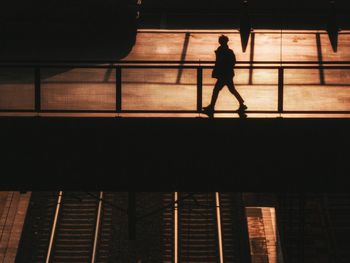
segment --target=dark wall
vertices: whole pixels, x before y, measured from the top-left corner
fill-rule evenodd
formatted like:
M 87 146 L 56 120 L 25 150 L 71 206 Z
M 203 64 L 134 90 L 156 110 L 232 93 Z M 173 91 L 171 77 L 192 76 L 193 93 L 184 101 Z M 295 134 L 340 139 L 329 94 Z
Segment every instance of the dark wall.
M 165 25 L 166 28 L 179 28 L 220 29 L 224 28 L 226 29 L 239 28 L 240 24 L 240 16 L 242 12 L 243 0 L 226 0 L 208 1 L 194 0 L 190 1 L 182 0 L 176 1 L 164 0 L 145 0 L 142 5 L 141 20 L 140 26 L 146 27 L 159 27 L 159 21 L 163 21 L 161 27 Z M 344 29 L 350 28 L 350 11 L 348 1 L 344 0 L 337 0 L 333 6 L 329 0 L 269 0 L 265 1 L 257 0 L 248 0 L 246 5 L 251 21 L 252 28 L 259 29 L 326 29 L 330 13 L 335 12 L 339 28 Z
M 35 59 L 48 60 L 84 60 L 119 59 L 127 55 L 134 44 L 136 35 L 136 9 L 130 0 L 113 1 L 109 0 L 90 0 L 86 1 L 78 0 L 73 1 L 65 0 L 55 0 L 45 1 L 41 0 L 31 1 L 16 0 L 3 4 L 1 9 L 0 28 L 1 39 L 0 44 L 0 55 L 2 60 L 31 60 Z
M 195 10 L 193 9 L 210 11 L 213 10 L 222 10 L 222 12 L 229 11 L 226 9 L 238 9 L 242 6 L 243 0 L 224 0 L 210 1 L 192 0 L 188 1 L 184 0 L 173 1 L 169 0 L 143 0 L 143 7 L 148 8 L 168 10 L 172 9 L 177 10 Z M 263 1 L 259 0 L 248 0 L 247 3 L 249 7 L 253 10 L 264 10 L 266 11 L 281 10 L 289 11 L 297 9 L 300 10 L 324 10 L 329 8 L 331 0 L 310 0 L 306 1 L 302 0 L 267 0 Z M 348 8 L 348 0 L 337 0 L 333 1 L 339 9 Z
M 1 189 L 97 189 L 162 191 L 178 189 L 191 190 L 264 191 L 347 191 L 348 187 L 345 183 L 348 175 L 347 162 L 349 158 L 349 137 L 350 126 L 348 119 L 218 119 L 210 120 L 206 119 L 110 118 L 0 118 L 0 125 L 2 173 Z

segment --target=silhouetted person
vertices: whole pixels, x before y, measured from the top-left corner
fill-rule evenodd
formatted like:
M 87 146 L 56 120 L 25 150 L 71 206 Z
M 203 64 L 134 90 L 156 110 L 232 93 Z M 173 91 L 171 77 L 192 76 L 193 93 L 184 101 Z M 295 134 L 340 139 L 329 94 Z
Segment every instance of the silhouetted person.
M 212 95 L 210 104 L 203 108 L 203 112 L 209 116 L 209 117 L 213 117 L 215 106 L 219 93 L 224 86 L 227 85 L 230 92 L 235 96 L 239 103 L 239 112 L 243 112 L 248 108 L 245 104 L 243 99 L 235 88 L 233 81 L 234 73 L 234 67 L 236 62 L 236 58 L 234 52 L 230 49 L 227 44 L 229 40 L 227 36 L 221 35 L 218 40 L 220 45 L 216 51 L 215 50 L 216 58 L 215 65 L 212 73 L 212 77 L 217 79 L 216 83 L 214 87 Z

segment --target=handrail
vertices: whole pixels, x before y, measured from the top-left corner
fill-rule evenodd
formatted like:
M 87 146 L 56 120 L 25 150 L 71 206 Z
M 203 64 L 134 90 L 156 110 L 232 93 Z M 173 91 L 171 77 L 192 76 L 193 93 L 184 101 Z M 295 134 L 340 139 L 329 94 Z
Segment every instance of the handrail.
M 55 60 L 7 60 L 0 60 L 0 67 L 13 66 L 37 66 L 50 64 L 59 65 L 63 64 L 68 65 L 75 66 L 75 64 L 87 65 L 94 64 L 92 65 L 108 64 L 109 67 L 111 63 L 120 65 L 127 64 L 146 64 L 150 65 L 155 64 L 160 64 L 164 65 L 169 64 L 179 64 L 183 65 L 190 64 L 200 65 L 205 64 L 215 64 L 215 61 L 211 60 L 189 60 L 185 61 L 177 60 L 170 60 L 166 61 L 162 60 L 63 60 L 61 61 Z M 302 65 L 312 65 L 316 64 L 318 65 L 322 64 L 345 65 L 350 64 L 350 61 L 320 61 L 315 61 L 253 61 L 237 61 L 236 64 L 264 64 L 289 65 L 293 64 Z
M 174 234 L 173 232 L 174 236 L 174 263 L 178 263 L 179 259 L 179 237 L 179 217 L 178 192 L 174 192 Z
M 46 261 L 44 262 L 48 263 L 50 262 L 52 251 L 55 234 L 57 225 L 58 217 L 60 211 L 62 198 L 63 193 L 61 190 L 58 195 L 57 203 L 55 212 L 54 219 L 51 231 L 50 239 L 48 248 L 47 252 Z
M 131 68 L 135 68 L 142 69 L 146 68 L 161 69 L 196 69 L 200 68 L 205 69 L 212 69 L 215 65 L 203 65 L 201 62 L 201 65 L 139 65 L 100 65 L 87 64 L 42 64 L 38 65 L 30 64 L 9 64 L 1 65 L 0 63 L 0 68 L 41 68 L 39 69 L 48 68 L 70 68 L 68 69 L 77 68 L 93 68 L 100 69 Z M 322 65 L 318 64 L 318 66 L 314 65 L 282 65 L 254 66 L 253 65 L 247 66 L 235 66 L 235 69 L 277 69 L 281 68 L 286 69 L 350 69 L 350 63 L 344 63 L 344 65 Z
M 201 61 L 201 65 L 184 65 L 190 61 L 177 65 L 166 65 L 168 61 L 163 61 L 161 65 L 151 65 L 149 60 L 147 65 L 132 65 L 128 64 L 122 65 L 120 61 L 116 64 L 110 65 L 97 65 L 81 64 L 77 65 L 69 64 L 57 64 L 43 64 L 34 66 L 29 64 L 19 66 L 19 64 L 1 64 L 0 60 L 0 68 L 5 67 L 26 67 L 33 68 L 35 97 L 34 95 L 34 109 L 0 109 L 2 113 L 17 113 L 21 112 L 34 113 L 112 113 L 116 114 L 125 113 L 202 113 L 203 91 L 203 69 L 212 69 L 215 65 L 203 65 Z M 85 109 L 79 110 L 55 109 L 42 109 L 41 104 L 41 85 L 42 81 L 41 70 L 47 68 L 68 68 L 74 67 L 79 68 L 102 68 L 115 69 L 115 88 L 116 92 L 115 99 L 115 108 L 106 110 Z M 145 110 L 123 109 L 122 104 L 122 88 L 123 84 L 122 77 L 122 69 L 135 69 L 195 69 L 197 73 L 196 85 L 197 91 L 196 100 L 197 98 L 196 108 L 188 110 L 170 110 L 166 109 L 158 110 Z M 331 70 L 344 69 L 350 70 L 350 62 L 331 62 L 339 65 L 325 65 L 327 62 L 306 62 L 310 65 L 295 65 L 304 63 L 293 62 L 289 65 L 267 65 L 253 66 L 252 64 L 248 66 L 236 66 L 235 69 L 270 69 L 277 70 L 278 74 L 277 93 L 277 109 L 273 110 L 249 110 L 245 113 L 264 114 L 350 114 L 349 110 L 324 111 L 306 110 L 284 110 L 283 106 L 284 98 L 284 71 L 287 69 L 318 69 L 320 70 L 327 69 Z M 219 110 L 215 113 L 237 113 L 237 111 L 231 110 Z M 240 64 L 249 62 L 240 61 Z M 311 63 L 318 64 L 313 66 Z M 251 62 L 254 64 L 257 62 Z M 211 61 L 210 63 L 215 63 Z
M 91 260 L 91 263 L 95 263 L 96 262 L 97 248 L 98 241 L 100 232 L 100 228 L 101 212 L 102 209 L 103 195 L 104 194 L 101 190 L 99 197 L 99 202 L 97 211 L 96 222 L 94 238 L 93 245 Z
M 219 253 L 220 263 L 222 263 L 224 262 L 223 245 L 222 232 L 221 213 L 220 197 L 220 193 L 219 192 L 215 192 L 215 203 L 216 211 L 217 227 L 218 241 Z

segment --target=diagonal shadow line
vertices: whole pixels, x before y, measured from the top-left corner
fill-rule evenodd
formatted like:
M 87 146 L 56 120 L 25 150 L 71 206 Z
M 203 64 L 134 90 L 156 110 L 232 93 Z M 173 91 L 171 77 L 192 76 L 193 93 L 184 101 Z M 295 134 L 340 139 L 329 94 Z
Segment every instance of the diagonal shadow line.
M 321 41 L 320 37 L 320 33 L 316 33 L 316 38 L 317 54 L 319 65 L 320 66 L 322 66 L 323 57 L 322 52 Z M 319 69 L 320 84 L 323 85 L 325 85 L 324 71 L 323 69 Z
M 255 43 L 255 34 L 253 31 L 251 34 L 250 52 L 250 66 L 254 65 L 253 64 L 252 62 L 254 61 L 254 57 Z M 251 67 L 249 70 L 249 85 L 252 85 L 253 83 L 253 70 Z
M 112 73 L 113 69 L 112 66 L 106 70 L 104 77 L 103 82 L 108 82 Z
M 190 34 L 191 33 L 187 32 L 185 33 L 185 37 L 182 52 L 180 60 L 181 62 L 185 60 L 188 47 L 189 43 Z M 183 70 L 181 67 L 178 72 L 176 80 L 176 84 L 179 84 L 182 76 Z M 182 65 L 183 65 L 183 63 L 179 64 Z

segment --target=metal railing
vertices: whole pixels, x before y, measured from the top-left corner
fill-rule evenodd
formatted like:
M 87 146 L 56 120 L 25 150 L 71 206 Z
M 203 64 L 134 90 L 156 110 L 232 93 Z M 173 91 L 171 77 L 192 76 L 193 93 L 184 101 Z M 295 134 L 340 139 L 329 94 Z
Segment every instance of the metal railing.
M 61 212 L 62 207 L 62 203 L 63 191 L 59 191 L 55 210 L 50 236 L 48 247 L 47 249 L 45 262 L 50 263 L 53 261 L 54 253 L 54 248 L 56 240 L 58 223 Z M 92 238 L 91 258 L 89 262 L 94 263 L 97 261 L 97 255 L 101 229 L 101 219 L 103 206 L 104 192 L 99 192 L 98 201 L 97 211 L 96 212 L 94 234 Z
M 54 243 L 54 241 L 56 237 L 56 232 L 58 219 L 60 212 L 63 193 L 62 191 L 59 191 L 58 196 L 56 207 L 55 211 L 54 218 L 51 230 L 49 242 L 46 256 L 45 263 L 49 263 L 51 262 Z
M 44 61 L 46 62 L 34 61 L 29 62 L 19 61 L 14 62 L 8 61 L 0 61 L 0 72 L 2 68 L 34 68 L 34 101 L 34 109 L 0 109 L 0 113 L 9 112 L 57 113 L 114 113 L 118 114 L 125 113 L 190 113 L 194 114 L 202 112 L 203 100 L 203 69 L 213 69 L 215 61 L 146 61 L 142 60 L 128 61 L 109 61 Z M 41 88 L 42 78 L 41 73 L 42 69 L 48 69 L 50 68 L 62 68 L 71 69 L 82 68 L 115 70 L 115 109 L 111 110 L 71 109 L 42 109 L 41 102 L 42 97 Z M 169 109 L 143 110 L 124 109 L 122 104 L 123 98 L 122 87 L 123 89 L 122 73 L 123 69 L 196 69 L 196 108 L 191 110 L 173 110 Z M 249 110 L 245 113 L 280 114 L 350 114 L 350 110 L 333 110 L 329 111 L 319 110 L 284 110 L 284 78 L 286 69 L 297 69 L 340 70 L 350 70 L 350 61 L 288 61 L 239 61 L 234 69 L 247 69 L 252 70 L 256 69 L 277 70 L 278 74 L 277 109 L 273 110 Z M 235 113 L 235 110 L 216 110 L 215 113 Z
M 97 211 L 96 216 L 96 222 L 95 227 L 93 244 L 92 251 L 91 259 L 91 263 L 95 263 L 97 260 L 97 248 L 99 240 L 100 235 L 101 221 L 101 216 L 103 203 L 104 193 L 101 191 L 99 194 L 99 198 Z

